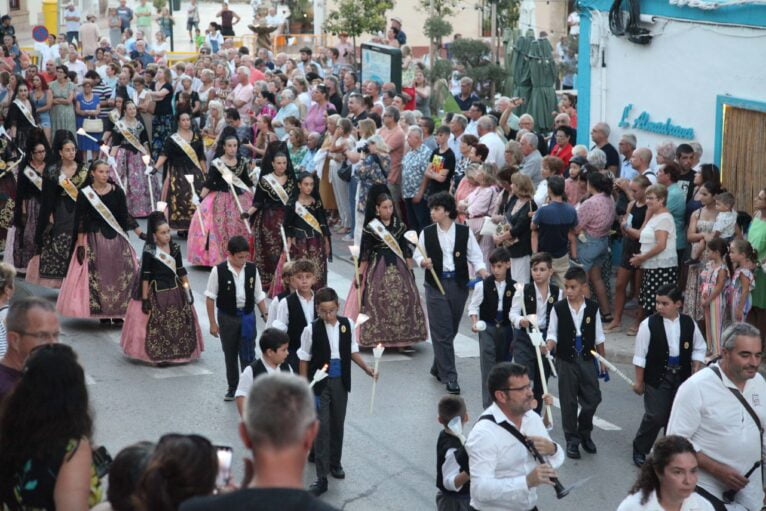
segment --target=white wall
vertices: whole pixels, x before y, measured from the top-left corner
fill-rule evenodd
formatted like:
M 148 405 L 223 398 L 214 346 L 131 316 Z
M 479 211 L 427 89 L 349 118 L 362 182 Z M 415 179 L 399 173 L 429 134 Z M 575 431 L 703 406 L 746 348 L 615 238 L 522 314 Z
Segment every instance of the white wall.
M 618 128 L 624 107 L 628 104 L 634 104 L 629 120 L 633 120 L 643 111 L 647 111 L 654 122 L 665 121 L 669 116 L 675 125 L 694 128 L 696 140 L 702 144 L 704 152 L 702 162 L 713 161 L 716 106 L 716 96 L 725 94 L 740 98 L 766 102 L 766 68 L 763 64 L 766 53 L 766 30 L 745 28 L 696 24 L 658 18 L 650 30 L 656 34 L 650 45 L 642 46 L 611 35 L 608 30 L 606 13 L 594 13 L 591 35 L 591 126 L 600 120 L 605 120 L 613 130 L 609 140 L 616 146 L 622 132 L 631 132 L 637 135 L 639 146 L 648 146 L 653 150 L 660 141 L 671 138 L 677 145 L 684 140 L 637 130 Z M 606 54 L 605 83 L 606 89 L 602 95 L 602 76 L 601 59 L 596 57 L 599 40 L 604 41 Z

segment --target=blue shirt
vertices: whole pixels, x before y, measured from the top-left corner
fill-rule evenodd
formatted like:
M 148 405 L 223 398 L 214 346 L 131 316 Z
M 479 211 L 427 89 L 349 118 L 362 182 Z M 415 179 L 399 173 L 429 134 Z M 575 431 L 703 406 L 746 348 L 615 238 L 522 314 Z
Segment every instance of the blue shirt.
M 568 235 L 570 230 L 575 228 L 578 222 L 575 208 L 568 203 L 558 202 L 551 202 L 537 210 L 533 219 L 533 223 L 538 227 L 538 252 L 549 252 L 553 258 L 559 258 L 565 256 L 568 252 Z
M 686 231 L 684 227 L 685 222 L 686 202 L 686 194 L 677 181 L 667 188 L 667 208 L 673 217 L 675 222 L 676 232 L 676 249 L 679 251 L 686 248 L 687 244 Z

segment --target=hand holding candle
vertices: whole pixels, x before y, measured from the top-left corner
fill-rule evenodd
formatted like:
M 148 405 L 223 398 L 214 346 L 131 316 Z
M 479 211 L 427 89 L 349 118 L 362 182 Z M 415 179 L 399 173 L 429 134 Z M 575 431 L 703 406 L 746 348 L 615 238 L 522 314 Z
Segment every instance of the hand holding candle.
M 234 199 L 234 201 L 240 213 L 240 217 L 244 215 L 244 211 L 237 194 L 233 184 L 233 177 L 231 173 L 227 172 L 222 172 L 221 175 L 225 181 L 228 185 L 231 193 Z M 252 232 L 249 221 L 245 218 L 242 219 L 245 225 L 248 234 L 252 234 Z
M 150 164 L 151 160 L 151 156 L 147 154 L 142 156 L 142 160 L 146 168 L 145 173 L 147 179 L 150 198 L 152 210 L 156 210 L 152 179 L 153 170 Z
M 406 232 L 405 232 L 404 236 L 407 241 L 416 246 L 421 255 L 425 259 L 429 258 L 428 257 L 423 247 L 420 245 L 418 236 L 415 230 L 411 230 Z M 433 267 L 431 267 L 430 270 L 432 276 L 438 288 L 442 295 L 445 295 L 445 292 L 441 283 Z
M 632 387 L 634 386 L 633 380 L 626 375 L 610 362 L 605 358 L 594 350 L 591 350 L 591 354 L 602 364 L 621 378 Z
M 355 278 L 357 300 L 358 310 L 361 311 L 361 303 L 362 299 L 361 292 L 361 282 L 359 269 L 359 265 L 360 247 L 356 245 L 349 246 L 349 250 L 351 254 L 354 266 Z
M 380 343 L 373 349 L 374 363 L 373 375 L 372 373 L 373 381 L 372 390 L 370 404 L 370 414 L 374 413 L 373 412 L 376 389 L 376 385 L 378 378 L 378 374 L 379 362 L 385 349 Z
M 85 137 L 89 139 L 94 142 L 98 142 L 98 140 L 92 136 L 87 133 L 84 129 L 85 128 L 80 128 L 77 130 L 77 134 Z
M 196 201 L 197 206 L 196 209 L 196 214 L 198 215 L 203 236 L 206 236 L 206 231 L 199 205 L 200 203 L 194 184 L 194 174 L 185 174 L 184 176 L 185 180 L 189 183 L 191 190 L 192 196 Z
M 313 378 L 310 384 L 310 388 L 313 388 L 314 385 L 328 376 L 327 370 L 329 365 L 325 364 L 322 368 L 317 370 L 314 374 Z

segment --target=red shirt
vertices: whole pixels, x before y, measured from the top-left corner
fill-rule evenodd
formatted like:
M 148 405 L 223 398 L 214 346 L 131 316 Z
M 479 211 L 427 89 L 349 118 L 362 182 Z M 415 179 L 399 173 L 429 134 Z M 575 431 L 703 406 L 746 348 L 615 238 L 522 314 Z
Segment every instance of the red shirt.
M 557 144 L 552 148 L 551 155 L 557 157 L 563 160 L 564 164 L 564 169 L 568 168 L 570 159 L 572 158 L 573 147 L 571 143 L 562 148 Z
M 41 75 L 45 81 L 49 84 L 53 81 L 57 79 L 55 73 L 42 72 L 37 74 Z

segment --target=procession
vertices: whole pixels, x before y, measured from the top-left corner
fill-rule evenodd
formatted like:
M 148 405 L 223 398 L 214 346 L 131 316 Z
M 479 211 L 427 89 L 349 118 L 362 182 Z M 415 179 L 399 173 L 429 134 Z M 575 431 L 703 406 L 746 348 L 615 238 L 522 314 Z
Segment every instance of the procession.
M 659 45 L 680 23 L 721 24 L 714 38 L 757 41 L 766 25 L 741 24 L 746 17 L 766 14 L 763 5 L 739 5 L 728 18 L 713 9 L 701 20 L 651 3 L 639 15 L 591 3 L 563 6 L 557 22 L 526 0 L 518 11 L 499 5 L 474 14 L 493 28 L 456 33 L 437 22 L 473 16 L 460 2 L 432 1 L 417 7 L 344 0 L 303 12 L 303 3 L 121 2 L 107 7 L 68 1 L 40 15 L 33 29 L 12 10 L 0 19 L 0 361 L 0 500 L 8 510 L 387 509 L 490 510 L 603 509 L 669 511 L 750 511 L 766 509 L 763 466 L 766 381 L 760 372 L 766 315 L 766 179 L 756 163 L 765 150 L 766 108 L 758 76 L 728 83 L 727 97 L 704 87 L 694 92 L 698 110 L 681 107 L 684 92 L 671 87 L 638 89 L 613 77 L 636 47 Z M 650 121 L 648 109 L 668 111 L 667 122 Z

